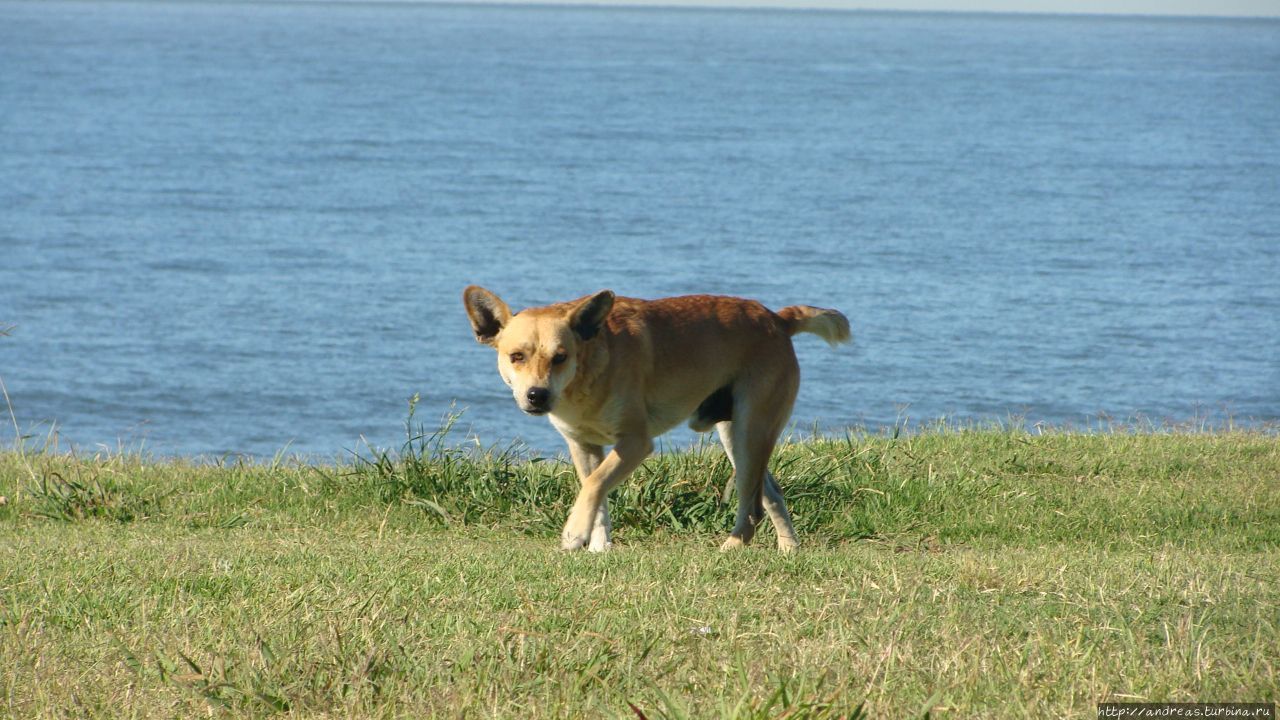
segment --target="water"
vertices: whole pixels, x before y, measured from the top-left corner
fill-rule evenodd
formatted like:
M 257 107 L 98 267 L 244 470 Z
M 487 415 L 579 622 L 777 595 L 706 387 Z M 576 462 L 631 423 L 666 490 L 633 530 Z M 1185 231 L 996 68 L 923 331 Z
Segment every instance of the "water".
M 331 457 L 364 444 L 397 445 L 410 395 L 423 396 L 417 417 L 431 424 L 454 404 L 484 444 L 523 438 L 535 451 L 562 451 L 546 421 L 520 415 L 497 376 L 491 351 L 473 343 L 459 296 L 467 283 L 485 284 L 517 307 L 576 297 L 605 287 L 638 298 L 705 291 L 840 308 L 852 319 L 857 344 L 834 352 L 812 336 L 797 339 L 805 379 L 793 418 L 800 428 L 876 427 L 942 418 L 1090 425 L 1101 416 L 1264 423 L 1280 418 L 1280 21 L 359 4 L 0 2 L 0 322 L 17 326 L 0 344 L 0 371 L 22 431 L 43 434 L 56 424 L 64 443 L 187 455 L 302 453 Z

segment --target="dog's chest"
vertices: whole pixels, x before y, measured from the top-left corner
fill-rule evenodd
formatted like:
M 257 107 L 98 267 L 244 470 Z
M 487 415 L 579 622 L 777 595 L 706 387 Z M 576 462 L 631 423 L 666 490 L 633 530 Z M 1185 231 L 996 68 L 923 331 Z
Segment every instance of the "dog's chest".
M 617 412 L 612 403 L 608 403 L 597 412 L 589 414 L 580 412 L 571 407 L 556 408 L 548 417 L 553 426 L 563 435 L 583 443 L 602 445 L 610 445 L 616 443 L 618 432 Z

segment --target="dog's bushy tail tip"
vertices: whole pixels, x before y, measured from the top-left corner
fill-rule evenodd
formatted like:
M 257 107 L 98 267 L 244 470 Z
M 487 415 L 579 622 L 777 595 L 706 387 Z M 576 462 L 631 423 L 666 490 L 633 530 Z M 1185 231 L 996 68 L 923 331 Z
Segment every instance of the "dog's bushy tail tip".
M 796 305 L 783 308 L 776 313 L 784 320 L 789 336 L 806 332 L 816 334 L 833 347 L 852 339 L 849 321 L 843 314 L 836 310 L 803 305 Z

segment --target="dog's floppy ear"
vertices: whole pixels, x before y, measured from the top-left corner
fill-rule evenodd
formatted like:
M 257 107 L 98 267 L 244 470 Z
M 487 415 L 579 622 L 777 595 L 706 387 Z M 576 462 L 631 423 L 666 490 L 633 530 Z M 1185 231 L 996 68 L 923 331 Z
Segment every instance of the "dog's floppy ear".
M 569 320 L 571 329 L 583 340 L 590 340 L 599 332 L 612 308 L 614 303 L 615 296 L 613 292 L 608 290 L 603 290 L 581 302 L 573 311 Z
M 511 313 L 506 303 L 493 293 L 481 287 L 473 285 L 464 290 L 463 299 L 477 342 L 493 346 L 497 335 L 510 319 Z

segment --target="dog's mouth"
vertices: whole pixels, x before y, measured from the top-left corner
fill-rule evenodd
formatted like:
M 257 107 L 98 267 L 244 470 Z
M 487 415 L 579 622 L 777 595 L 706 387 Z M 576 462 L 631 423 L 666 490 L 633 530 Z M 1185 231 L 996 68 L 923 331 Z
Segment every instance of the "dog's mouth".
M 534 416 L 542 416 L 547 414 L 550 412 L 550 408 L 546 407 L 523 407 L 522 405 L 521 410 L 525 413 Z

